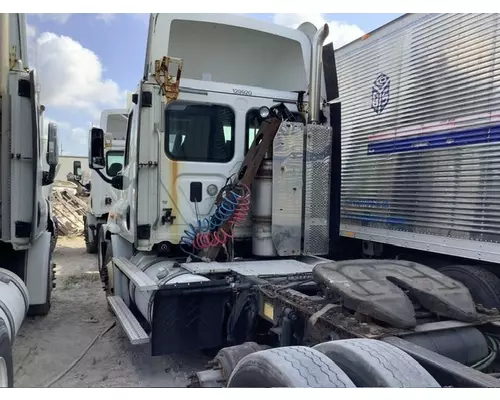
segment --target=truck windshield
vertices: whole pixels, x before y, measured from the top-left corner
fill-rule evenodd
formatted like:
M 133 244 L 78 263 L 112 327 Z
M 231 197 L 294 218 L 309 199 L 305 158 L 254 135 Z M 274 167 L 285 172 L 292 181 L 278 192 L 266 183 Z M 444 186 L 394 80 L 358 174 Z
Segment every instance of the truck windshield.
M 216 162 L 223 163 L 228 162 L 234 157 L 234 134 L 235 116 L 233 110 L 229 107 L 220 105 L 179 102 L 170 103 L 165 110 L 165 129 L 166 135 L 165 150 L 170 159 L 181 161 Z
M 106 173 L 109 177 L 113 177 L 117 175 L 122 169 L 124 160 L 124 151 L 119 151 L 113 150 L 107 152 L 106 157 Z

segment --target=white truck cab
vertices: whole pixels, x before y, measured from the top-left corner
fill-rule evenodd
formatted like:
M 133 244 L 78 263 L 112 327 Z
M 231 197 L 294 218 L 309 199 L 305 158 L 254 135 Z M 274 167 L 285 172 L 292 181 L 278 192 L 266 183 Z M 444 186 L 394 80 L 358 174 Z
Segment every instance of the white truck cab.
M 100 226 L 106 222 L 110 208 L 118 200 L 119 192 L 110 185 L 109 180 L 121 173 L 123 166 L 125 143 L 125 138 L 127 127 L 128 109 L 107 109 L 102 112 L 100 122 L 100 127 L 106 133 L 105 152 L 105 164 L 106 168 L 101 172 L 105 179 L 103 179 L 94 169 L 91 173 L 90 190 L 90 201 L 88 213 L 84 217 L 84 234 L 87 252 L 92 253 L 97 252 L 97 248 Z M 82 166 L 74 165 L 74 176 L 78 179 L 79 175 L 77 170 Z
M 0 386 L 13 386 L 13 371 L 11 346 L 26 314 L 44 315 L 49 312 L 51 304 L 51 293 L 54 282 L 51 239 L 55 233 L 55 226 L 51 216 L 50 198 L 44 190 L 53 183 L 58 162 L 57 126 L 49 122 L 46 140 L 43 140 L 41 118 L 44 108 L 39 102 L 37 87 L 38 83 L 35 71 L 29 68 L 26 43 L 26 22 L 24 14 L 0 14 L 0 99 L 1 103 L 0 124 L 1 129 L 0 152 L 0 202 L 1 206 L 0 231 Z
M 121 192 L 119 200 L 111 206 L 107 223 L 102 226 L 98 252 L 101 277 L 112 309 L 135 326 L 129 307 L 136 306 L 152 327 L 151 303 L 156 290 L 148 291 L 145 299 L 134 293 L 135 287 L 142 290 L 130 276 L 141 271 L 155 275 L 166 260 L 203 258 L 192 251 L 192 236 L 196 228 L 207 221 L 215 210 L 218 197 L 231 180 L 240 179 L 248 172 L 259 181 L 249 185 L 243 197 L 253 202 L 252 209 L 242 206 L 237 225 L 232 233 L 227 230 L 223 245 L 225 252 L 234 256 L 272 257 L 328 253 L 328 234 L 329 162 L 311 165 L 306 184 L 307 189 L 321 189 L 325 191 L 321 205 L 302 197 L 302 165 L 292 158 L 283 165 L 289 176 L 272 183 L 273 155 L 298 152 L 302 149 L 304 122 L 314 121 L 318 135 L 310 136 L 309 146 L 312 151 L 329 155 L 331 148 L 331 128 L 318 124 L 326 121 L 323 104 L 327 91 L 321 92 L 321 50 L 328 31 L 327 25 L 317 33 L 312 24 L 304 24 L 296 30 L 240 16 L 207 14 L 152 14 L 150 24 L 144 74 L 129 110 L 123 173 L 111 178 L 111 185 Z M 89 142 L 89 167 L 101 175 L 107 166 L 104 129 L 92 128 Z M 277 120 L 297 121 L 280 132 L 288 144 L 277 153 L 272 150 L 272 138 L 278 129 Z M 314 231 L 321 235 L 315 240 L 302 240 L 302 204 L 306 207 L 305 220 L 306 238 Z M 206 279 L 188 274 L 171 282 Z M 259 131 L 263 125 L 275 130 L 264 139 Z M 131 340 L 136 344 L 150 339 L 139 332 Z M 157 354 L 165 348 L 160 344 L 153 352 Z M 280 239 L 284 235 L 293 236 L 288 242 Z M 155 302 L 155 308 L 159 313 L 163 306 Z M 328 168 L 322 177 L 318 168 Z M 272 219 L 274 210 L 281 215 Z M 271 185 L 281 185 L 279 192 Z M 315 111 L 306 113 L 309 105 Z

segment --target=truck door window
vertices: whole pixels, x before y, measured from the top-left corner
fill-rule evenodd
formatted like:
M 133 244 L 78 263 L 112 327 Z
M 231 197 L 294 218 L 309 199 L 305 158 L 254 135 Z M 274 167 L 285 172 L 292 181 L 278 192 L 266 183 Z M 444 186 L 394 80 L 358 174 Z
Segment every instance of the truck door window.
M 109 177 L 113 177 L 117 175 L 121 171 L 123 167 L 124 157 L 124 151 L 112 151 L 108 151 L 106 155 L 106 173 Z
M 178 101 L 168 105 L 165 111 L 165 131 L 167 136 L 165 142 L 165 150 L 170 159 L 181 161 L 213 162 L 225 163 L 230 161 L 234 155 L 235 117 L 233 110 L 226 106 L 191 103 Z

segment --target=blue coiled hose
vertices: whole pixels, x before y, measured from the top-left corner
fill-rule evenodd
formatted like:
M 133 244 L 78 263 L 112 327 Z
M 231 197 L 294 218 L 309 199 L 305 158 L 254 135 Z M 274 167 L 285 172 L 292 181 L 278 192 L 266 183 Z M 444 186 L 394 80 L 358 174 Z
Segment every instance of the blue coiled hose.
M 197 220 L 196 226 L 192 224 L 189 224 L 189 230 L 184 230 L 185 235 L 181 237 L 180 244 L 181 249 L 188 254 L 193 255 L 185 249 L 184 246 L 192 247 L 197 235 L 200 233 L 209 231 L 214 232 L 231 218 L 238 204 L 238 198 L 242 196 L 232 190 L 227 195 L 223 197 L 221 202 L 218 205 L 215 212 L 211 217 Z

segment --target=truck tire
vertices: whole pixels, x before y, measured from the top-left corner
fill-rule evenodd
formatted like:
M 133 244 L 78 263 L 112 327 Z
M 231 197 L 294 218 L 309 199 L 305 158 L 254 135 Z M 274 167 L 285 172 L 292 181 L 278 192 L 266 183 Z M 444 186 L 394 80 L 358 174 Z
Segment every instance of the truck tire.
M 13 387 L 13 364 L 11 344 L 9 338 L 9 336 L 5 322 L 0 318 L 0 388 L 9 388 Z
M 84 237 L 86 248 L 86 252 L 90 254 L 94 254 L 97 253 L 97 243 L 95 239 L 92 243 L 90 240 L 88 230 L 87 220 L 86 216 L 83 217 L 84 221 Z
M 371 339 L 346 339 L 322 343 L 312 348 L 324 354 L 338 365 L 347 375 L 357 387 L 386 387 L 395 388 L 440 387 L 437 381 L 415 360 L 405 352 L 387 343 Z
M 275 387 L 326 387 L 333 388 L 356 387 L 343 371 L 330 359 L 323 354 L 311 348 L 300 346 L 292 346 L 259 351 L 246 356 L 237 364 L 228 381 L 228 387 L 243 387 L 247 388 L 254 387 L 268 388 Z
M 474 301 L 478 304 L 480 304 L 487 308 L 500 308 L 500 278 L 485 268 L 477 266 L 455 265 L 449 265 L 439 269 L 439 271 L 445 275 L 462 283 L 468 288 Z

